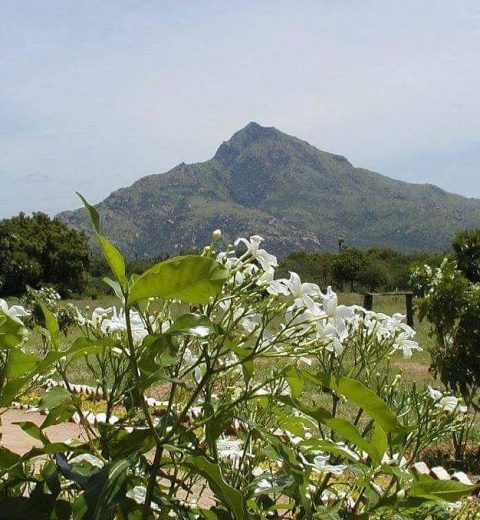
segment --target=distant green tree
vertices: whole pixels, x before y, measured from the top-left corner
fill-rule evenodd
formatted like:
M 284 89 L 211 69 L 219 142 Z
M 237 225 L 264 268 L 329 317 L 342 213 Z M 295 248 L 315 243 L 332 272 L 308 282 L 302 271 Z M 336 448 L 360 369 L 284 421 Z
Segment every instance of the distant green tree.
M 356 282 L 360 281 L 360 274 L 366 267 L 368 263 L 365 253 L 363 251 L 353 248 L 344 248 L 334 257 L 332 264 L 332 272 L 336 281 L 342 285 L 347 284 L 351 292 L 354 292 Z
M 72 292 L 80 293 L 84 290 L 87 280 L 86 271 L 89 264 L 89 250 L 87 238 L 84 234 L 70 228 L 65 224 L 42 213 L 35 213 L 30 217 L 22 213 L 18 216 L 0 221 L 0 293 L 4 295 L 21 295 L 25 290 L 27 285 L 35 288 L 45 284 L 53 285 L 64 297 Z
M 474 229 L 459 232 L 455 237 L 452 243 L 453 248 L 458 267 L 472 283 L 480 282 L 480 229 Z

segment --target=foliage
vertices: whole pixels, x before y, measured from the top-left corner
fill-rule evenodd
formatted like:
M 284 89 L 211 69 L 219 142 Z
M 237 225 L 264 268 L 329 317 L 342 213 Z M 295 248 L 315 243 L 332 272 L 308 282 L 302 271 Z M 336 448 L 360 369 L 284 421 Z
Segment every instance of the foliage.
M 450 238 L 458 229 L 477 226 L 480 218 L 480 202 L 447 193 L 434 186 L 407 184 L 351 165 L 344 157 L 321 151 L 301 140 L 276 130 L 251 123 L 220 146 L 213 159 L 200 163 L 179 165 L 168 172 L 141 178 L 131 186 L 114 192 L 99 205 L 106 223 L 109 238 L 120 245 L 128 258 L 140 260 L 162 254 L 176 254 L 189 249 L 199 249 L 209 242 L 211 230 L 222 228 L 227 244 L 238 236 L 255 232 L 265 237 L 268 249 L 282 257 L 296 251 L 336 251 L 338 237 L 342 237 L 353 247 L 365 249 L 374 246 L 393 248 L 403 252 L 422 251 L 440 252 L 448 247 Z M 86 211 L 65 212 L 59 217 L 78 229 L 89 231 L 90 227 Z
M 363 266 L 357 273 L 353 273 L 355 287 L 356 291 L 383 291 L 406 290 L 410 288 L 410 277 L 413 270 L 418 267 L 427 263 L 435 266 L 440 264 L 441 257 L 433 254 L 423 253 L 404 254 L 394 250 L 378 248 L 372 248 L 360 252 Z M 336 277 L 332 266 L 340 261 L 336 260 L 339 254 L 329 253 L 319 253 L 297 252 L 288 256 L 280 262 L 279 272 L 286 275 L 290 271 L 298 272 L 304 278 L 315 280 L 320 286 L 325 287 L 329 285 L 340 287 L 344 280 Z M 348 250 L 343 249 L 340 255 L 345 257 Z
M 65 385 L 53 387 L 42 396 L 41 407 L 49 412 L 41 426 L 25 421 L 19 426 L 42 445 L 21 456 L 0 447 L 0 517 L 123 519 L 177 518 L 181 519 L 234 520 L 277 518 L 411 518 L 446 511 L 450 503 L 476 491 L 478 487 L 415 476 L 410 467 L 427 442 L 440 440 L 463 427 L 464 409 L 450 404 L 455 397 L 424 390 L 405 390 L 390 368 L 390 357 L 400 352 L 407 360 L 419 348 L 412 331 L 398 315 L 391 317 L 340 304 L 330 287 L 324 294 L 316 284 L 303 283 L 295 272 L 288 278 L 275 278 L 276 258 L 260 247 L 261 236 L 239 240 L 246 248 L 238 257 L 232 247 L 217 253 L 218 231 L 200 256 L 186 255 L 161 262 L 140 275 L 128 276 L 121 253 L 101 232 L 98 213 L 85 202 L 113 278 L 104 280 L 118 295 L 118 306 L 77 315 L 82 334 L 69 345 L 62 345 L 59 325 L 54 313 L 42 304 L 47 352 L 42 357 L 23 351 L 26 332 L 22 322 L 28 311 L 2 303 L 0 318 L 0 351 L 3 357 L 0 403 L 3 408 L 56 373 Z M 82 358 L 104 394 L 106 410 L 96 421 L 89 421 L 76 394 L 71 391 L 69 368 L 77 360 Z M 50 443 L 46 427 L 74 417 L 84 429 L 84 441 Z M 126 411 L 120 418 L 113 413 L 120 403 Z M 164 401 L 146 397 L 156 390 Z
M 425 318 L 431 323 L 433 336 L 435 341 L 432 351 L 432 368 L 446 386 L 461 393 L 469 403 L 475 404 L 480 382 L 480 338 L 478 332 L 480 325 L 480 284 L 470 282 L 458 268 L 456 260 L 446 258 L 439 268 L 433 269 L 427 266 L 418 269 L 413 276 L 413 283 L 416 293 L 421 299 L 419 304 L 420 318 Z
M 431 368 L 448 388 L 462 394 L 468 405 L 479 410 L 478 394 L 480 386 L 480 299 L 480 279 L 478 275 L 479 245 L 480 230 L 458 233 L 453 242 L 453 254 L 443 260 L 441 266 L 435 269 L 427 265 L 414 271 L 412 279 L 416 294 L 420 297 L 419 309 L 421 319 L 426 318 L 431 324 L 434 343 L 431 353 L 432 364 Z M 457 458 L 465 450 L 466 432 L 455 439 Z
M 68 332 L 76 323 L 77 315 L 77 309 L 71 304 L 61 305 L 61 296 L 51 287 L 42 287 L 38 290 L 27 287 L 26 292 L 22 299 L 23 305 L 30 315 L 23 322 L 31 328 L 38 326 L 45 327 L 45 308 L 49 311 L 54 314 L 60 330 L 66 336 Z
M 37 289 L 40 285 L 51 284 L 63 295 L 67 295 L 73 292 L 81 293 L 85 287 L 86 281 L 86 270 L 88 266 L 89 250 L 86 236 L 67 226 L 59 220 L 53 219 L 42 213 L 35 213 L 31 216 L 27 216 L 22 213 L 18 216 L 0 221 L 0 249 L 2 253 L 0 257 L 0 294 L 9 295 L 22 295 L 28 285 Z
M 460 232 L 455 237 L 452 243 L 452 245 L 458 267 L 471 282 L 475 283 L 480 282 L 480 229 L 473 229 Z
M 334 257 L 332 264 L 332 273 L 342 288 L 346 283 L 349 287 L 351 292 L 354 292 L 354 285 L 360 278 L 361 272 L 365 270 L 367 263 L 364 253 L 360 250 L 353 248 L 344 248 Z

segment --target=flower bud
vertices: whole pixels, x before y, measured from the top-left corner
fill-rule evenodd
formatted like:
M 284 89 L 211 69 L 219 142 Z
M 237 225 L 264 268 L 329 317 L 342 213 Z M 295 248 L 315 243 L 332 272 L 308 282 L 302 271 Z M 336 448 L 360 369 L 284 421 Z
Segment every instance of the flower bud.
M 222 233 L 220 229 L 217 229 L 213 231 L 212 236 L 212 242 L 216 242 L 220 240 L 222 236 Z
M 396 496 L 399 500 L 403 500 L 404 499 L 406 494 L 404 489 L 402 489 L 397 492 Z

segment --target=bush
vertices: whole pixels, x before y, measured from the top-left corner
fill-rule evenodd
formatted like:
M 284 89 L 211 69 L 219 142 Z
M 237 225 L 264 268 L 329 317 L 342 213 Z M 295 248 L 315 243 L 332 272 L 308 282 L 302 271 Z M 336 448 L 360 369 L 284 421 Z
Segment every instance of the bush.
M 434 374 L 439 376 L 444 385 L 453 391 L 460 392 L 469 406 L 478 411 L 480 407 L 479 397 L 480 381 L 480 286 L 479 266 L 480 252 L 480 230 L 460 232 L 453 241 L 453 255 L 444 259 L 440 267 L 436 268 L 426 265 L 416 270 L 411 279 L 416 294 L 420 299 L 419 308 L 421 320 L 425 318 L 431 323 L 431 332 L 434 342 L 431 352 L 432 361 L 431 368 Z M 461 457 L 466 447 L 465 433 L 455 440 L 457 458 Z
M 323 294 L 316 284 L 303 283 L 296 273 L 281 279 L 275 277 L 276 258 L 261 248 L 261 237 L 239 240 L 242 252 L 237 256 L 232 247 L 218 253 L 211 244 L 199 255 L 187 255 L 160 262 L 139 276 L 127 277 L 121 253 L 100 232 L 96 211 L 86 203 L 114 279 L 106 280 L 118 296 L 118 306 L 77 315 L 82 335 L 69 345 L 62 345 L 56 315 L 42 305 L 48 350 L 43 358 L 22 351 L 26 333 L 20 318 L 26 311 L 2 304 L 0 314 L 0 350 L 3 354 L 0 405 L 5 408 L 56 373 L 64 384 L 50 389 L 39 403 L 48 414 L 41 426 L 23 422 L 23 429 L 42 444 L 23 456 L 0 449 L 0 518 L 20 512 L 26 517 L 45 512 L 45 518 L 163 518 L 229 520 L 280 518 L 401 518 L 445 512 L 448 504 L 477 489 L 457 482 L 439 482 L 428 477 L 416 478 L 411 466 L 431 439 L 440 440 L 462 428 L 465 413 L 458 399 L 430 390 L 405 389 L 389 365 L 391 356 L 401 354 L 408 359 L 418 347 L 411 328 L 394 318 L 340 305 L 331 287 Z M 94 419 L 86 413 L 70 382 L 71 364 L 83 358 L 104 399 L 104 412 Z M 44 432 L 48 426 L 73 418 L 85 429 L 85 441 L 52 444 Z M 146 397 L 155 391 L 162 400 Z
M 64 296 L 74 293 L 80 293 L 84 290 L 86 283 L 86 271 L 89 261 L 89 250 L 86 236 L 68 227 L 60 221 L 53 219 L 42 213 L 34 213 L 31 217 L 21 214 L 16 217 L 0 221 L 0 249 L 3 253 L 0 257 L 0 294 L 7 295 L 22 295 L 26 289 L 27 285 L 36 288 L 40 286 L 49 284 L 53 286 Z

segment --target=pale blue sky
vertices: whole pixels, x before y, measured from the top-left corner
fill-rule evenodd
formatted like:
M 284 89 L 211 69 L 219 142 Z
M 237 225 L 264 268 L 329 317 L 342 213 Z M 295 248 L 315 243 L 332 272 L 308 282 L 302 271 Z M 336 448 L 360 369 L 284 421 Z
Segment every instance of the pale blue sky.
M 94 202 L 147 174 L 163 172 L 183 161 L 194 162 L 210 159 L 221 142 L 250 121 L 279 128 L 325 150 L 345 155 L 353 164 L 409 181 L 434 183 L 450 191 L 480 198 L 480 2 L 476 0 L 384 0 L 201 1 L 127 0 L 0 0 L 0 217 L 37 209 L 51 213 L 79 206 L 73 192 L 78 189 Z

